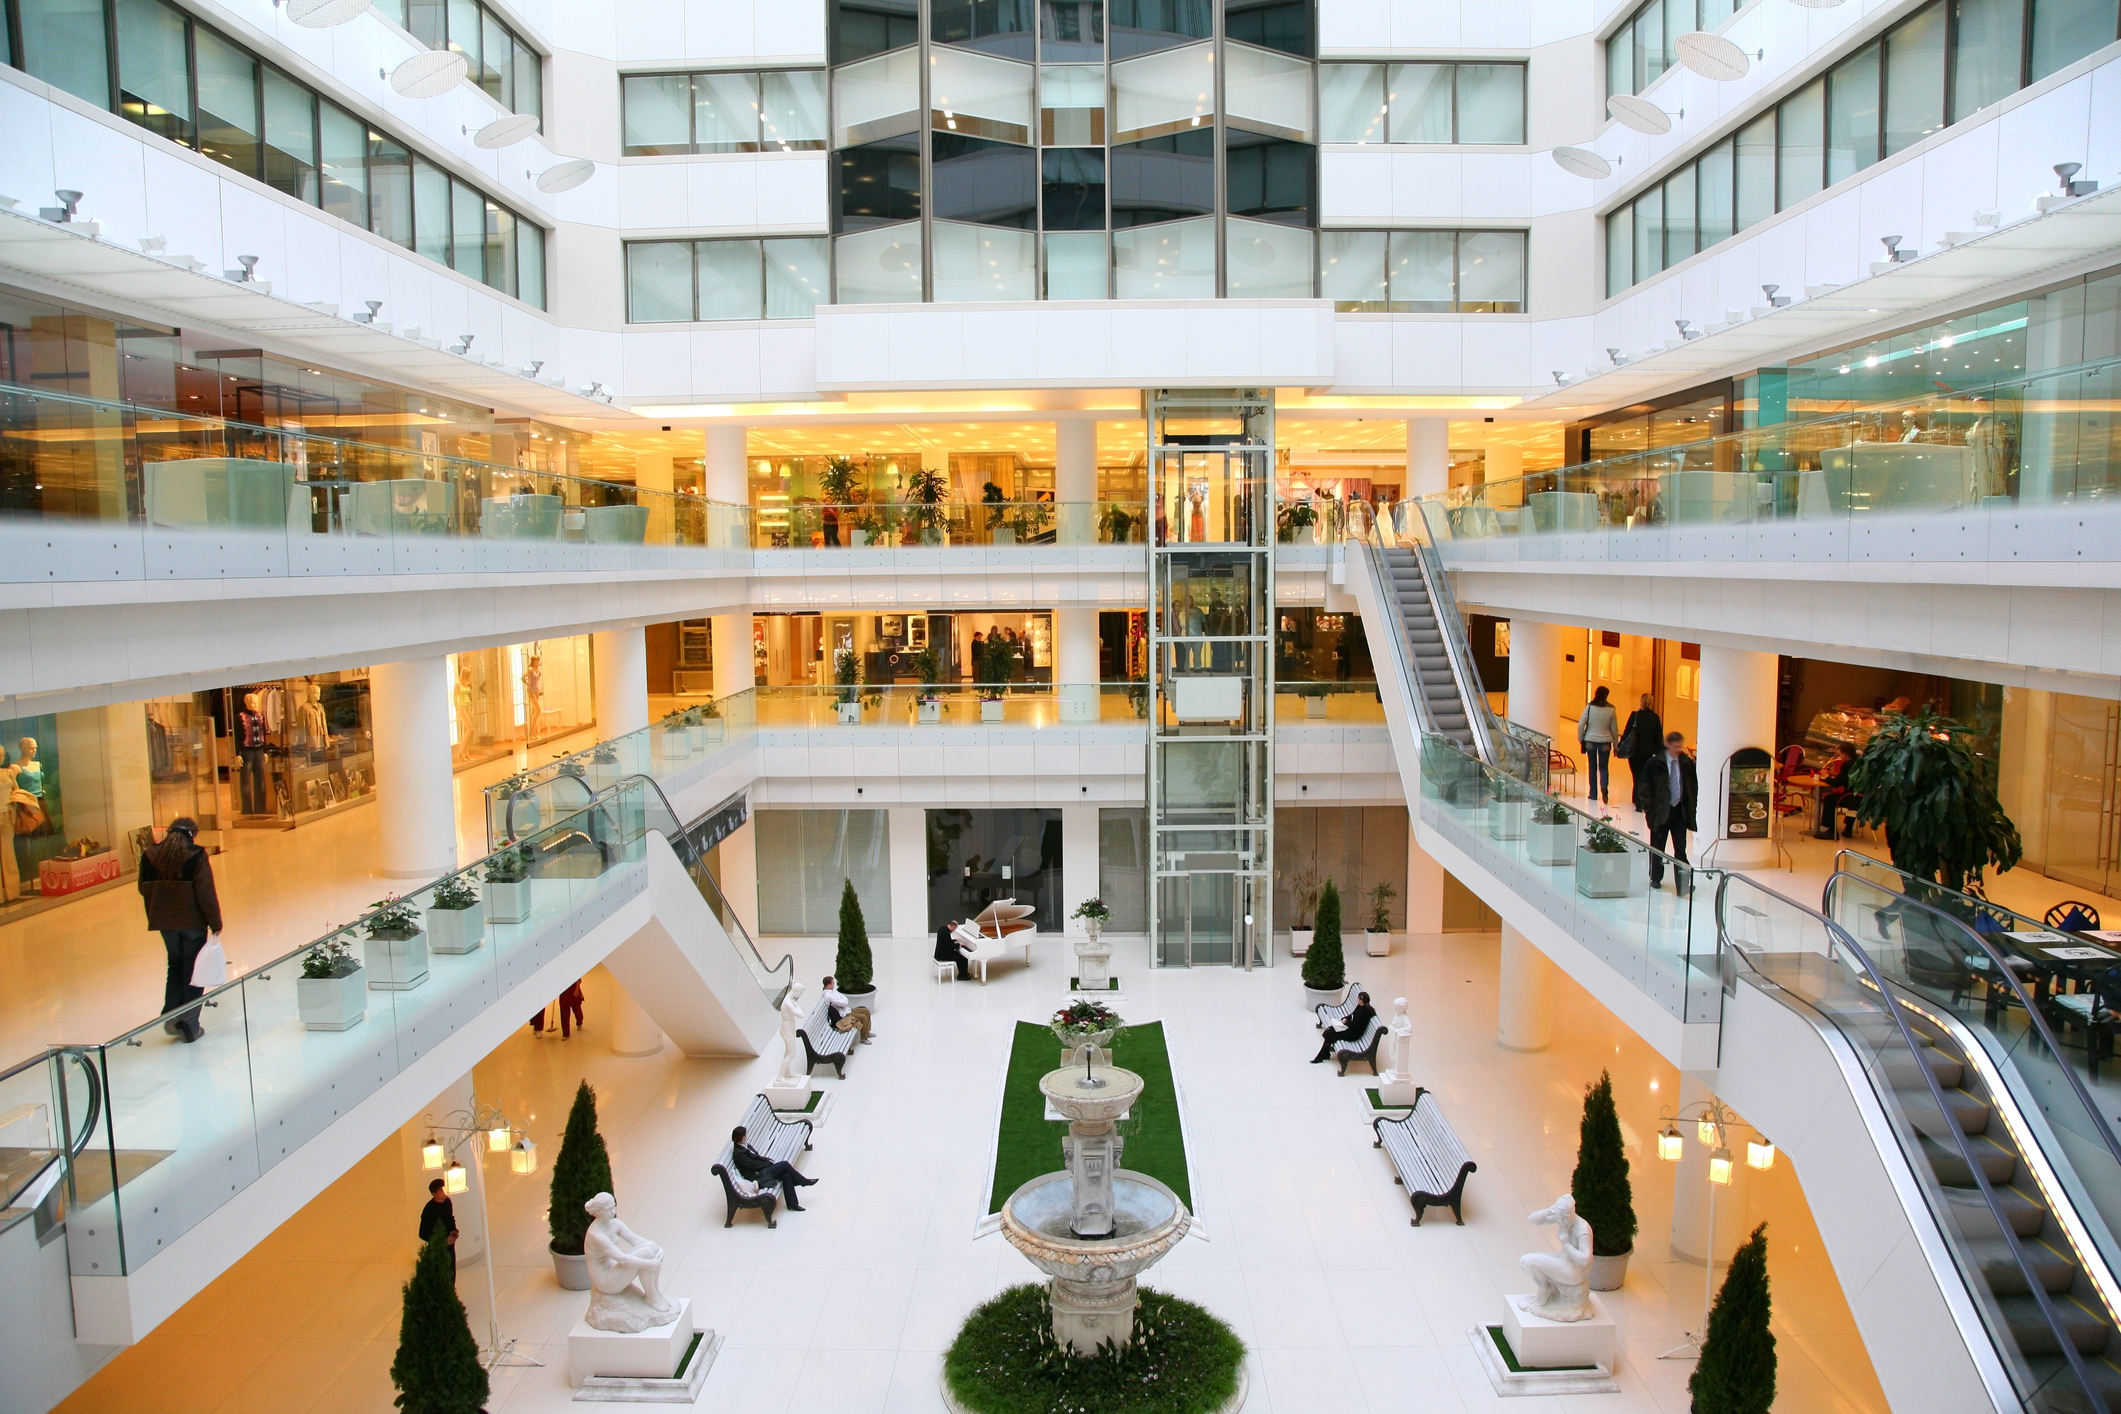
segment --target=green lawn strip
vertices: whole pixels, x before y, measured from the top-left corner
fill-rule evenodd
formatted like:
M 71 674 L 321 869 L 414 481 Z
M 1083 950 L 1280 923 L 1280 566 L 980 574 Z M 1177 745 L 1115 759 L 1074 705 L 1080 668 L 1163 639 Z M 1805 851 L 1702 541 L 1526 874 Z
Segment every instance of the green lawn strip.
M 1067 1130 L 1065 1122 L 1046 1120 L 1038 1080 L 1059 1065 L 1060 1043 L 1048 1025 L 1017 1022 L 1003 1094 L 989 1213 L 998 1213 L 1005 1199 L 1026 1181 L 1062 1168 L 1061 1141 Z M 1124 1028 L 1114 1037 L 1112 1064 L 1143 1076 L 1146 1089 L 1120 1127 L 1125 1143 L 1123 1167 L 1152 1176 L 1170 1187 L 1190 1209 L 1192 1201 L 1175 1089 L 1162 1022 Z

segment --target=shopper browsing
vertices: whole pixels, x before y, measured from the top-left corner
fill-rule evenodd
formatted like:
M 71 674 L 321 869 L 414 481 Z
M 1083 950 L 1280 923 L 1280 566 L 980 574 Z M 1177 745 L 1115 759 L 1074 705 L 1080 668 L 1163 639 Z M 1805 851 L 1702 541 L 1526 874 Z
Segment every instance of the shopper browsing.
M 1587 799 L 1610 806 L 1610 763 L 1613 746 L 1618 735 L 1617 713 L 1609 703 L 1609 688 L 1599 686 L 1578 721 L 1578 739 L 1587 761 Z

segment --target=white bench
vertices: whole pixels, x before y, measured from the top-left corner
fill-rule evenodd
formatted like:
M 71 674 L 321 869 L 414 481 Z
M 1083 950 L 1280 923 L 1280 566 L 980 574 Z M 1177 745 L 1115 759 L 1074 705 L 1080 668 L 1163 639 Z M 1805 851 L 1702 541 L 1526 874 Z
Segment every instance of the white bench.
M 1317 1028 L 1321 1030 L 1337 1026 L 1347 1018 L 1359 1003 L 1362 987 L 1359 982 L 1351 981 L 1346 985 L 1342 1000 L 1337 1003 L 1322 1003 L 1314 1007 Z
M 1386 1027 L 1382 1017 L 1373 1015 L 1360 1039 L 1335 1041 L 1331 1046 L 1330 1057 L 1337 1063 L 1339 1074 L 1345 1077 L 1350 1064 L 1358 1061 L 1368 1065 L 1373 1075 L 1377 1075 L 1377 1056 Z
M 859 1038 L 859 1032 L 853 1028 L 843 1031 L 835 1030 L 828 1002 L 822 996 L 797 1031 L 806 1054 L 805 1074 L 822 1062 L 833 1063 L 837 1075 L 843 1078 L 845 1062 Z
M 988 981 L 988 963 L 1005 957 L 1011 952 L 1020 951 L 1027 968 L 1030 961 L 1030 949 L 1037 936 L 1035 929 L 1026 929 L 1004 934 L 998 937 L 980 932 L 970 923 L 959 925 L 953 936 L 967 949 L 966 963 L 977 973 L 982 986 Z
M 1432 1092 L 1417 1087 L 1414 1107 L 1403 1117 L 1383 1117 L 1372 1122 L 1376 1146 L 1384 1149 L 1396 1172 L 1395 1181 L 1405 1188 L 1415 1211 L 1410 1225 L 1420 1226 L 1427 1206 L 1450 1206 L 1458 1225 L 1463 1225 L 1462 1204 L 1465 1179 L 1478 1168 L 1444 1118 Z
M 758 1095 L 740 1123 L 747 1132 L 746 1142 L 769 1161 L 793 1162 L 799 1153 L 810 1147 L 813 1127 L 808 1119 L 782 1120 L 764 1095 Z M 737 1175 L 733 1161 L 734 1142 L 725 1143 L 710 1171 L 721 1180 L 726 1198 L 725 1227 L 732 1226 L 736 1212 L 743 1208 L 760 1209 L 770 1229 L 777 1226 L 774 1213 L 778 1199 L 775 1185 L 761 1184 L 754 1196 L 744 1196 L 734 1187 Z

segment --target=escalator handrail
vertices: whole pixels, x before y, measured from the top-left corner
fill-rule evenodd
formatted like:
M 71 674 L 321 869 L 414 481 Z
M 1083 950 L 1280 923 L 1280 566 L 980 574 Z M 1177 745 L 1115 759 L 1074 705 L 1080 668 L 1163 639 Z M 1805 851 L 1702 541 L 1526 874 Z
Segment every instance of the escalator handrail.
M 694 881 L 712 892 L 714 903 L 719 904 L 718 922 L 724 915 L 764 976 L 777 977 L 785 968 L 790 982 L 794 979 L 792 953 L 785 954 L 779 963 L 768 966 L 756 944 L 718 884 L 698 860 L 684 860 Z M 683 843 L 690 828 L 681 821 L 658 782 L 647 774 L 638 774 L 621 779 L 620 786 L 630 781 L 640 781 L 661 805 L 676 827 L 678 837 L 671 841 L 674 851 Z
M 2066 1054 L 2040 1009 L 1999 950 L 1978 931 L 1959 918 L 1903 893 L 1896 896 L 1901 906 L 1912 907 L 1943 921 L 1968 939 L 1990 960 L 1989 975 L 2002 977 L 2053 1055 L 2060 1061 Z M 2064 1062 L 2055 1067 L 2065 1077 L 2075 1097 L 2092 1120 L 2101 1141 L 2117 1165 L 2121 1165 L 2121 1143 L 2073 1067 Z M 1870 888 L 1881 888 L 1855 874 L 1841 871 L 1838 867 L 1822 890 L 1822 903 L 1830 911 L 1841 880 L 1851 879 Z M 1985 899 L 1969 901 L 1985 904 Z
M 1389 577 L 1382 547 L 1363 539 L 1364 555 L 1380 599 L 1386 606 L 1393 629 L 1389 635 L 1401 682 L 1413 710 L 1414 723 L 1419 737 L 1439 735 L 1428 709 L 1427 701 L 1412 663 L 1408 644 L 1407 627 Z
M 509 793 L 503 819 L 504 837 L 508 840 L 515 840 L 517 836 L 514 826 L 514 813 L 516 802 L 524 796 L 533 795 L 537 784 L 545 784 L 541 781 Z M 547 783 L 564 779 L 574 779 L 589 797 L 582 808 L 593 806 L 599 795 L 584 777 L 563 772 L 547 778 Z
M 1476 693 L 1471 688 L 1479 679 L 1470 658 L 1469 646 L 1464 641 L 1463 622 L 1441 564 L 1430 547 L 1414 547 L 1411 553 L 1424 582 L 1452 670 L 1452 674 L 1481 758 L 1493 765 L 1507 766 L 1498 754 L 1493 717 L 1484 693 Z
M 1975 1180 L 1991 1214 L 2076 1379 L 2098 1414 L 2115 1414 L 2093 1382 L 2075 1342 L 2045 1288 L 2045 1282 L 2027 1254 L 1964 1130 L 1952 1120 L 1954 1113 L 1932 1068 L 1922 1061 L 1922 1049 L 1889 983 L 1864 949 L 1834 920 L 1749 880 L 1751 886 L 1812 917 L 1823 926 L 1829 939 L 1857 962 L 1880 997 L 1917 1071 L 1921 1074 L 1942 1119 L 1941 1128 L 1950 1133 L 1955 1147 Z M 1731 945 L 1725 920 L 1725 904 L 1733 876 L 1726 875 L 1719 882 L 1716 895 L 1716 918 L 1720 944 L 1726 953 L 1743 957 L 1743 951 Z M 1945 1221 L 1943 1213 L 1935 1216 L 1941 1227 Z M 1919 1153 L 1907 1156 L 1912 1163 L 1920 1158 Z
M 69 1058 L 82 1067 L 88 1078 L 88 1109 L 80 1123 L 78 1137 L 70 1134 L 63 1136 L 60 1147 L 62 1153 L 56 1154 L 12 1191 L 0 1195 L 0 1208 L 12 1207 L 19 1196 L 37 1183 L 53 1163 L 70 1162 L 79 1158 L 94 1138 L 103 1111 L 103 1089 L 100 1076 L 92 1059 L 78 1047 L 50 1047 L 43 1055 L 26 1059 L 0 1073 L 1 1083 L 34 1067 L 62 1066 Z M 63 1072 L 58 1078 L 58 1085 L 64 1090 Z

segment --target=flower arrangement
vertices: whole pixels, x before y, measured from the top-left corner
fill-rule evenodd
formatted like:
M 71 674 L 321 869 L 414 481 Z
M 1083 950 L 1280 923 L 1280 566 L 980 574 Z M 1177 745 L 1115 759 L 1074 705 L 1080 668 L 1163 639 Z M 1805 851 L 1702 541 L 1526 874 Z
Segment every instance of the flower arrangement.
M 1070 917 L 1100 924 L 1108 922 L 1110 918 L 1110 910 L 1101 897 L 1091 897 L 1083 901 L 1072 913 Z
M 435 886 L 432 896 L 432 907 L 442 910 L 459 911 L 468 909 L 478 904 L 478 896 L 470 885 L 469 873 L 459 873 L 446 878 Z
M 719 720 L 722 716 L 718 701 L 711 700 L 692 711 L 697 714 L 696 722 L 703 722 L 710 719 Z
M 349 941 L 345 933 L 341 931 L 321 941 L 303 955 L 301 977 L 310 980 L 326 980 L 346 977 L 359 970 L 360 964 L 353 958 Z
M 1535 805 L 1533 813 L 1534 823 L 1545 825 L 1567 825 L 1570 821 L 1570 812 L 1558 801 L 1550 799 Z
M 1049 1024 L 1053 1030 L 1064 1037 L 1077 1037 L 1118 1030 L 1124 1024 L 1121 1017 L 1103 1004 L 1088 1000 L 1077 1000 L 1054 1012 Z
M 618 765 L 619 757 L 614 744 L 604 743 L 595 747 L 592 758 L 595 764 L 602 765 Z
M 484 873 L 486 881 L 490 884 L 512 884 L 524 882 L 529 872 L 529 847 L 525 845 L 498 851 L 487 862 Z
M 1609 824 L 1599 821 L 1592 824 L 1584 842 L 1584 848 L 1593 854 L 1619 854 L 1627 852 L 1627 843 L 1624 837 Z
M 364 921 L 366 936 L 372 939 L 403 939 L 412 937 L 421 931 L 418 915 L 411 902 L 391 893 L 386 899 L 371 904 L 373 911 Z

